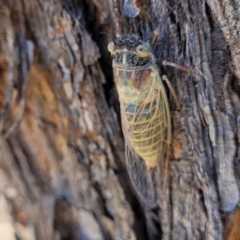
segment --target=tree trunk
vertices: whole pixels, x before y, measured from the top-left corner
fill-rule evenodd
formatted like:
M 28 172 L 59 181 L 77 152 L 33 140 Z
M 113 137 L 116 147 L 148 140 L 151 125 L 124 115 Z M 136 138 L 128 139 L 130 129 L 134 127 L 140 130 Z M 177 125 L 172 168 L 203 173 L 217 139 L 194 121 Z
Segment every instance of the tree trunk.
M 159 25 L 165 15 L 176 2 L 168 0 L 161 1 L 157 0 L 93 0 L 89 1 L 71 0 L 0 0 L 0 105 L 1 109 L 0 170 L 0 239 L 15 240 L 56 240 L 147 239 L 154 238 L 149 232 L 145 211 L 138 202 L 131 189 L 124 164 L 124 147 L 119 112 L 119 102 L 113 79 L 110 55 L 107 50 L 107 44 L 117 35 L 137 33 L 145 39 L 149 39 L 153 30 Z M 155 223 L 156 227 L 155 239 L 239 239 L 240 212 L 237 208 L 239 200 L 238 186 L 239 182 L 240 103 L 240 2 L 236 0 L 181 0 L 180 4 L 162 25 L 159 37 L 153 51 L 159 64 L 160 74 L 166 74 L 177 92 L 181 107 L 179 112 L 172 98 L 168 93 L 172 120 L 172 142 L 168 182 L 166 192 L 162 192 L 160 208 L 152 211 L 159 216 Z M 161 65 L 163 60 L 184 66 L 187 70 Z

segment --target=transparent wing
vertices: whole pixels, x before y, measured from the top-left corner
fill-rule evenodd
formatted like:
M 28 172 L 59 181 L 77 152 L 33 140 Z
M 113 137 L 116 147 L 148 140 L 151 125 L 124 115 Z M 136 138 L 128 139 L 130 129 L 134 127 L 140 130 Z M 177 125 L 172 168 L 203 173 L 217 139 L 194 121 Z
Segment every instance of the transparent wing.
M 137 155 L 132 148 L 128 138 L 128 122 L 123 103 L 121 101 L 121 114 L 122 128 L 124 136 L 125 144 L 125 163 L 128 174 L 129 179 L 133 190 L 135 194 L 139 200 L 145 207 L 150 209 L 156 207 L 157 196 L 155 188 L 154 179 L 154 170 L 148 170 L 142 158 Z
M 169 144 L 171 140 L 171 126 L 169 110 L 166 94 L 161 80 L 158 73 L 154 72 L 152 76 L 154 78 L 152 87 L 149 91 L 150 100 L 145 103 L 140 98 L 139 102 L 143 104 L 139 104 L 134 107 L 130 105 L 126 108 L 126 104 L 121 103 L 122 127 L 125 139 L 125 152 L 126 166 L 133 189 L 142 204 L 148 208 L 153 208 L 157 203 L 157 190 L 160 186 L 160 182 L 164 177 L 163 171 L 166 155 L 166 148 Z M 146 166 L 147 156 L 152 153 L 153 157 L 156 151 L 156 162 L 149 167 Z M 138 142 L 133 145 L 133 140 Z
M 133 190 L 141 203 L 147 208 L 151 209 L 155 207 L 156 207 L 157 202 L 156 183 L 156 176 L 157 168 L 149 169 L 147 169 L 145 164 L 143 160 L 131 149 L 131 147 L 127 141 L 125 139 L 125 150 L 126 166 L 128 174 Z

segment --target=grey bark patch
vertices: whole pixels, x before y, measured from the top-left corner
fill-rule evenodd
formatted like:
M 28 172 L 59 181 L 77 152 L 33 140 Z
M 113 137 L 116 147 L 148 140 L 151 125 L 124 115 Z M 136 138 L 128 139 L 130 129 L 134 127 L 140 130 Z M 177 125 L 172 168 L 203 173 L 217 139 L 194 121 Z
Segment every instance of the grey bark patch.
M 123 11 L 124 15 L 131 18 L 135 18 L 140 12 L 140 10 L 137 6 L 136 4 L 136 0 L 124 0 Z

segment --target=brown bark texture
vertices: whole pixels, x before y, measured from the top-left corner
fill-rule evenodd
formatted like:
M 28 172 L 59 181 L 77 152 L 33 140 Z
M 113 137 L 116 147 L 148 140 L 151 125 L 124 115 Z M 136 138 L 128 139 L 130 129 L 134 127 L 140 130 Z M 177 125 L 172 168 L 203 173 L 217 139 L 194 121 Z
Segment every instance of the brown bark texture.
M 149 211 L 143 209 L 134 195 L 129 182 L 124 163 L 124 146 L 119 111 L 119 103 L 112 72 L 111 58 L 106 45 L 117 35 L 137 33 L 145 39 L 149 39 L 152 33 L 176 1 L 170 0 L 7 0 L 0 0 L 0 159 L 0 240 L 79 240 L 190 239 L 240 239 L 240 215 L 237 209 L 239 200 L 240 156 L 239 146 L 240 134 L 240 0 L 183 0 L 162 25 L 159 37 L 153 51 L 159 64 L 160 74 L 166 74 L 176 91 L 182 108 L 177 110 L 176 105 L 168 91 L 172 123 L 172 142 L 166 190 L 161 192 L 159 208 Z M 161 64 L 163 60 L 187 67 L 188 71 Z

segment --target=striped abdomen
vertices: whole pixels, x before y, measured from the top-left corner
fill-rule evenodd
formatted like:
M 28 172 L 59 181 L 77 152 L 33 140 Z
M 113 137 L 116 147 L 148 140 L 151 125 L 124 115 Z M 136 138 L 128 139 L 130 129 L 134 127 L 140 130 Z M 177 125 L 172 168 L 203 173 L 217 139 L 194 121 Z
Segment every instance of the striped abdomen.
M 157 93 L 157 98 L 153 93 L 152 97 L 153 99 L 145 105 L 140 104 L 138 105 L 130 103 L 125 105 L 125 113 L 127 118 L 127 122 L 128 130 L 127 128 L 128 135 L 128 139 L 132 147 L 136 154 L 140 156 L 144 161 L 148 169 L 152 167 L 155 167 L 159 159 L 159 152 L 164 150 L 165 145 L 166 141 L 166 113 L 162 99 L 161 93 L 159 90 Z

